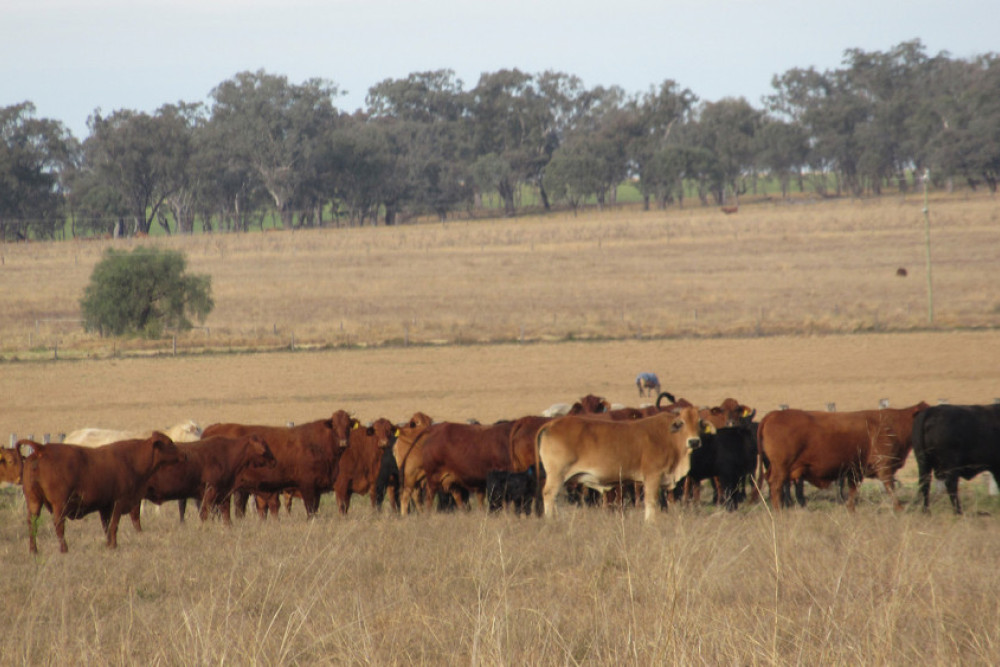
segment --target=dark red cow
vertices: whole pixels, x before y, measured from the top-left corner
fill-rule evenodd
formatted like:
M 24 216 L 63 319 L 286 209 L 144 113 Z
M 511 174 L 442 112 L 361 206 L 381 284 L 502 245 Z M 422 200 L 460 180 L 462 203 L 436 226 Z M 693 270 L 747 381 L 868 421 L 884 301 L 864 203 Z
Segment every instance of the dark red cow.
M 28 510 L 29 548 L 31 553 L 37 553 L 36 535 L 37 524 L 42 507 L 46 507 L 52 514 L 61 553 L 68 550 L 64 535 L 66 518 L 78 519 L 92 512 L 98 512 L 107 537 L 107 547 L 116 548 L 118 523 L 122 514 L 127 514 L 140 504 L 149 479 L 159 468 L 183 462 L 184 456 L 173 442 L 162 433 L 154 432 L 150 438 L 143 440 L 127 440 L 95 448 L 64 444 L 44 445 L 26 440 L 18 442 L 18 448 L 24 459 L 22 484 Z
M 903 509 L 893 490 L 893 476 L 903 465 L 912 447 L 913 417 L 930 406 L 922 402 L 908 408 L 837 412 L 806 411 L 791 409 L 770 412 L 762 419 L 758 428 L 758 487 L 763 473 L 765 459 L 770 463 L 766 475 L 775 511 L 782 507 L 783 487 L 787 481 L 795 484 L 805 481 L 824 489 L 841 478 L 849 484 L 848 510 L 853 512 L 858 484 L 866 477 L 877 477 L 883 484 L 897 511 Z
M 179 500 L 180 521 L 183 521 L 187 499 L 195 499 L 200 502 L 200 516 L 202 521 L 207 520 L 209 509 L 214 508 L 220 512 L 226 525 L 230 524 L 230 499 L 238 474 L 246 469 L 273 468 L 276 462 L 271 450 L 257 433 L 237 438 L 211 437 L 193 442 L 175 443 L 186 459 L 183 463 L 159 469 L 149 479 L 144 497 L 157 504 L 173 500 Z M 132 521 L 138 521 L 137 510 Z
M 339 460 L 349 443 L 350 431 L 359 427 L 359 422 L 343 410 L 337 410 L 331 418 L 290 427 L 232 424 L 216 424 L 204 429 L 203 438 L 218 436 L 232 438 L 257 434 L 267 443 L 276 461 L 276 466 L 265 468 L 246 468 L 238 474 L 235 488 L 236 512 L 239 517 L 245 513 L 246 501 L 249 493 L 262 494 L 277 493 L 293 488 L 303 499 L 307 516 L 312 517 L 318 509 L 321 494 L 332 490 Z
M 339 469 L 333 486 L 340 512 L 345 515 L 348 511 L 352 494 L 369 494 L 372 506 L 376 508 L 376 484 L 384 453 L 393 443 L 398 432 L 394 424 L 385 418 L 380 418 L 367 427 L 356 429 L 351 432 L 349 446 L 341 457 L 339 463 Z
M 465 504 L 462 491 L 476 492 L 482 502 L 485 491 L 487 473 L 491 471 L 507 471 L 511 470 L 510 447 L 510 437 L 513 421 L 502 421 L 491 425 L 469 424 L 446 422 L 432 425 L 428 430 L 422 446 L 421 461 L 425 486 L 425 502 L 430 504 L 439 490 L 451 493 L 459 505 Z

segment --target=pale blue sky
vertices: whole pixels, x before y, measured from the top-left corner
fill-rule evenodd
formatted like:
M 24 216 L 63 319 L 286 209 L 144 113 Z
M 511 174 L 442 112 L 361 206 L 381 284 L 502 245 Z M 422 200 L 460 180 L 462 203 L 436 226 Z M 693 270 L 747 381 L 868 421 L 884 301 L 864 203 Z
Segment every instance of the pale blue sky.
M 313 77 L 331 80 L 347 93 L 337 105 L 348 112 L 363 106 L 367 88 L 384 79 L 405 77 L 411 72 L 451 68 L 470 90 L 483 72 L 516 67 L 533 74 L 552 69 L 579 76 L 586 86 L 618 85 L 632 94 L 670 78 L 704 100 L 743 96 L 756 107 L 771 90 L 771 77 L 794 67 L 837 68 L 847 48 L 884 51 L 901 42 L 920 37 L 931 55 L 945 50 L 958 59 L 1000 50 L 997 0 L 849 0 L 815 3 L 787 0 L 526 0 L 462 2 L 439 0 L 0 0 L 0 107 L 32 100 L 39 116 L 62 120 L 79 139 L 87 136 L 86 119 L 98 106 L 106 114 L 122 108 L 151 112 L 164 103 L 206 101 L 212 88 L 241 71 L 262 69 L 299 83 Z

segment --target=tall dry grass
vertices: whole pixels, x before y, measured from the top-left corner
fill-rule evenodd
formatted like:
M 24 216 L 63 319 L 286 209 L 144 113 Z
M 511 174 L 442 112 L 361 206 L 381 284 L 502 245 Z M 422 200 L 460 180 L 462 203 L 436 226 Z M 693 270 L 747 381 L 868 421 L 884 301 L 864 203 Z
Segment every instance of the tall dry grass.
M 172 342 L 108 341 L 81 332 L 78 302 L 93 267 L 107 247 L 127 249 L 146 242 L 184 250 L 192 271 L 212 275 L 216 307 L 203 329 L 179 337 L 181 350 L 263 348 L 296 345 L 338 346 L 452 342 L 734 335 L 905 330 L 927 326 L 922 198 L 786 204 L 773 202 L 742 206 L 738 215 L 725 216 L 715 208 L 696 207 L 645 212 L 635 209 L 486 221 L 458 221 L 391 228 L 339 229 L 144 240 L 100 241 L 7 245 L 0 248 L 4 289 L 0 293 L 0 354 L 7 358 L 51 357 L 59 347 L 63 356 L 106 356 L 120 352 L 170 351 Z M 993 327 L 1000 323 L 1000 298 L 991 287 L 1000 280 L 1000 262 L 996 262 L 998 203 L 989 196 L 942 197 L 931 202 L 937 327 Z M 908 278 L 896 277 L 898 267 L 906 267 Z
M 117 553 L 105 551 L 96 517 L 69 524 L 70 555 L 60 557 L 49 525 L 42 527 L 40 558 L 28 558 L 24 524 L 17 508 L 5 507 L 0 518 L 0 553 L 7 565 L 0 586 L 6 612 L 0 663 L 62 664 L 416 664 L 887 664 L 993 664 L 1000 649 L 997 553 L 1000 537 L 992 519 L 972 515 L 956 518 L 940 507 L 929 517 L 914 511 L 895 516 L 884 502 L 865 503 L 853 517 L 841 507 L 788 512 L 776 518 L 759 506 L 734 514 L 674 509 L 645 526 L 640 514 L 571 509 L 555 522 L 473 512 L 450 515 L 378 516 L 362 505 L 342 519 L 329 504 L 309 523 L 300 512 L 277 521 L 239 520 L 231 531 L 216 522 L 178 524 L 172 506 L 160 516 L 147 515 L 141 536 L 125 525 Z

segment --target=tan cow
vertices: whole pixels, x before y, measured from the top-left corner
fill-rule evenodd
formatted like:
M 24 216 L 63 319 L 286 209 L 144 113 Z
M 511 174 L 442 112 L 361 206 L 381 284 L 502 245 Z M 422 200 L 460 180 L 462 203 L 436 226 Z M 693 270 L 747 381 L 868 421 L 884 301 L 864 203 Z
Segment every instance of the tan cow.
M 90 447 L 97 447 L 116 442 L 132 439 L 146 439 L 152 436 L 153 430 L 141 431 L 129 431 L 94 428 L 82 428 L 67 434 L 63 440 L 64 443 Z M 192 420 L 187 420 L 174 425 L 169 428 L 157 431 L 169 437 L 173 442 L 193 442 L 201 439 L 202 430 L 198 424 Z
M 556 515 L 556 499 L 565 482 L 572 479 L 588 487 L 607 490 L 624 481 L 641 481 L 645 489 L 645 519 L 652 520 L 655 514 L 658 490 L 661 486 L 669 490 L 688 472 L 691 450 L 700 446 L 701 421 L 696 409 L 687 406 L 677 413 L 665 412 L 643 419 L 627 421 L 612 421 L 576 416 L 562 417 L 542 427 L 537 436 L 538 458 L 545 470 L 546 478 L 543 494 L 545 515 L 551 517 Z
M 400 511 L 403 516 L 408 514 L 411 501 L 419 507 L 419 495 L 424 483 L 424 473 L 422 465 L 422 450 L 423 441 L 432 423 L 432 419 L 427 415 L 421 412 L 416 412 L 411 418 L 408 423 L 399 425 L 397 439 L 393 446 L 393 452 L 399 471 L 400 501 Z

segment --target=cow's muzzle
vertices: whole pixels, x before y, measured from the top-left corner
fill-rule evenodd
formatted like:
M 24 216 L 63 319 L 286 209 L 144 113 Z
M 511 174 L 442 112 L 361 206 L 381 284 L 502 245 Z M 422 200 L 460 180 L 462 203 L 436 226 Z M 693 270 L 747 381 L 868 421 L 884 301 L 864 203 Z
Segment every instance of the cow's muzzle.
M 689 438 L 687 441 L 687 447 L 691 450 L 698 449 L 701 445 L 701 438 Z

